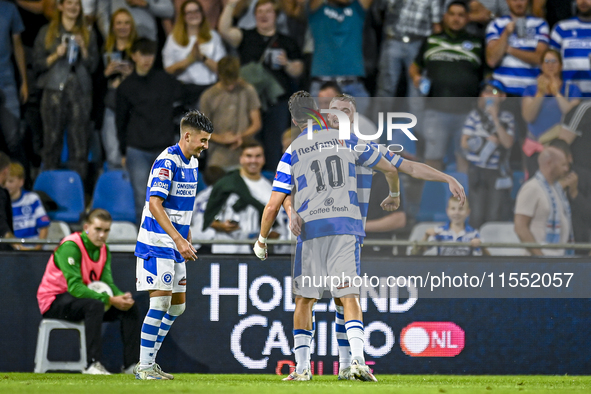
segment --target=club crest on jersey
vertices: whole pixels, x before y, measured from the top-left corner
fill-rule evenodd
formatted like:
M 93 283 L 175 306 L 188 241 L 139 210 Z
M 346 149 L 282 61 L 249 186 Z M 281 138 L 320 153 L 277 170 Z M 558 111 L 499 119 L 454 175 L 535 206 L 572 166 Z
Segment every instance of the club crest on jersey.
M 162 276 L 161 278 L 163 283 L 167 285 L 171 284 L 173 279 L 173 277 L 171 273 L 169 272 L 165 272 Z
M 164 162 L 165 167 L 170 169 L 172 165 L 170 160 L 165 160 L 165 164 Z
M 170 170 L 168 169 L 162 168 L 159 170 L 158 177 L 161 181 L 168 180 L 170 179 Z
M 72 266 L 75 265 L 75 261 L 73 257 L 68 257 L 67 262 L 68 260 L 68 264 Z

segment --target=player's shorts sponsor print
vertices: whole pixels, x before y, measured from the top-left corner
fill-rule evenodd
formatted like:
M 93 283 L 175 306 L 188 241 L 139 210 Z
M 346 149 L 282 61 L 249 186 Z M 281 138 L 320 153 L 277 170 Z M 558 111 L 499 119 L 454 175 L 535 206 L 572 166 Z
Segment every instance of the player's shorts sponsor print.
M 184 262 L 178 263 L 171 259 L 152 257 L 145 260 L 137 257 L 136 270 L 136 287 L 138 291 L 159 290 L 168 291 L 172 291 L 173 293 L 186 292 L 186 266 Z
M 293 294 L 304 297 L 321 299 L 325 291 L 329 292 L 334 297 L 340 297 L 351 294 L 359 294 L 359 288 L 352 285 L 353 278 L 359 275 L 360 255 L 359 244 L 355 235 L 334 235 L 310 239 L 298 244 L 295 252 L 293 268 Z

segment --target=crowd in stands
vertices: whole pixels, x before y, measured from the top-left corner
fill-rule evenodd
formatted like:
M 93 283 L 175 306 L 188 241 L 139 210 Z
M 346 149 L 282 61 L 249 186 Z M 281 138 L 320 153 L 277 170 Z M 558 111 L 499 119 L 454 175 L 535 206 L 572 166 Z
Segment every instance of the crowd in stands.
M 178 116 L 191 107 L 201 109 L 212 121 L 215 128 L 208 151 L 199 159 L 207 188 L 199 194 L 195 211 L 203 239 L 248 239 L 259 232 L 254 226 L 271 192 L 270 180 L 290 138 L 290 116 L 287 101 L 292 93 L 303 88 L 319 99 L 319 108 L 326 108 L 331 97 L 344 92 L 357 98 L 362 134 L 376 133 L 377 111 L 400 112 L 401 106 L 418 116 L 416 151 L 402 151 L 401 156 L 425 163 L 441 171 L 466 174 L 469 204 L 461 213 L 448 214 L 450 223 L 430 229 L 424 238 L 457 241 L 478 238 L 477 229 L 487 222 L 515 221 L 515 232 L 522 242 L 561 243 L 590 241 L 591 191 L 590 132 L 591 62 L 591 0 L 33 0 L 0 0 L 0 149 L 13 161 L 0 164 L 7 174 L 0 184 L 9 190 L 9 201 L 0 193 L 0 205 L 12 201 L 13 223 L 0 206 L 0 235 L 47 237 L 48 218 L 37 195 L 29 192 L 39 172 L 68 167 L 83 178 L 87 205 L 98 177 L 104 170 L 127 169 L 135 197 L 136 225 L 141 216 L 147 178 L 155 157 L 178 138 Z M 368 221 L 368 238 L 389 239 L 396 230 L 414 224 L 417 202 L 403 197 L 403 206 L 385 222 L 377 212 Z M 289 239 L 285 215 L 280 217 L 274 237 Z M 535 250 L 531 254 L 570 254 L 568 250 Z M 241 247 L 218 246 L 219 252 L 240 252 Z M 515 197 L 514 182 L 526 181 Z M 400 178 L 406 188 L 409 179 Z

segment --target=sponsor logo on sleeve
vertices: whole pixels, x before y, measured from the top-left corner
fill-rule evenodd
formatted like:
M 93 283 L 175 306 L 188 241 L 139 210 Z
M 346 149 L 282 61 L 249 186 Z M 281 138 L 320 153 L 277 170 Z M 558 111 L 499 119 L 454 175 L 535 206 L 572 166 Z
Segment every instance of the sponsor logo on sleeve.
M 158 176 L 159 179 L 163 181 L 166 180 L 170 180 L 170 170 L 165 168 L 161 168 L 159 171 Z

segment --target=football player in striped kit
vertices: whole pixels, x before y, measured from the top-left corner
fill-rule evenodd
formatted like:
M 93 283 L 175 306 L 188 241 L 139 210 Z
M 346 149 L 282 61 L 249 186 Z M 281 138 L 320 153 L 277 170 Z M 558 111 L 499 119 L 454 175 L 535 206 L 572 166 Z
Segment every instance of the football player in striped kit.
M 309 93 L 301 91 L 294 94 L 289 101 L 293 122 L 303 131 L 286 152 L 280 162 L 274 182 L 272 195 L 265 209 L 261 222 L 261 232 L 254 248 L 256 256 L 266 259 L 266 237 L 285 198 L 295 192 L 293 204 L 303 223 L 296 248 L 293 278 L 296 298 L 296 309 L 294 313 L 294 345 L 297 367 L 285 380 L 303 381 L 311 378 L 309 367 L 310 345 L 312 334 L 312 308 L 317 299 L 321 299 L 325 290 L 330 290 L 333 297 L 339 298 L 344 308 L 344 324 L 351 350 L 351 376 L 366 381 L 377 381 L 365 363 L 363 350 L 364 342 L 364 329 L 359 301 L 359 288 L 354 286 L 350 279 L 337 284 L 332 283 L 334 278 L 353 278 L 359 275 L 360 238 L 365 235 L 358 201 L 355 162 L 384 172 L 391 194 L 380 204 L 384 210 L 393 211 L 399 207 L 399 186 L 396 168 L 384 158 L 374 147 L 364 144 L 353 135 L 347 140 L 339 140 L 338 130 L 327 128 L 315 122 L 316 103 Z M 316 279 L 331 278 L 331 284 L 316 284 Z M 307 134 L 314 135 L 312 140 L 307 138 Z
M 378 145 L 372 142 L 365 141 L 363 142 L 375 146 L 377 150 L 401 172 L 418 179 L 435 181 L 448 183 L 453 196 L 463 205 L 466 198 L 462 185 L 454 178 L 435 169 L 423 163 L 414 162 L 403 158 L 399 155 L 389 151 L 385 145 Z M 335 328 L 339 354 L 339 380 L 355 378 L 350 372 L 351 353 L 345 327 L 343 304 L 335 297 Z M 357 186 L 357 195 L 364 228 L 366 222 L 372 182 L 372 169 L 363 166 L 356 162 Z M 353 126 L 354 116 L 356 110 L 356 101 L 352 96 L 344 94 L 338 94 L 331 100 L 329 108 L 341 111 L 347 115 Z M 338 128 L 338 117 L 329 113 L 327 120 L 329 127 Z M 292 223 L 294 235 L 299 236 L 302 226 L 295 219 Z M 295 214 L 293 218 L 300 218 Z M 291 209 L 286 208 L 289 213 Z M 291 196 L 287 200 L 291 200 Z
M 137 258 L 137 291 L 150 291 L 150 307 L 144 320 L 141 333 L 140 360 L 134 370 L 136 378 L 142 380 L 171 380 L 174 376 L 164 372 L 155 361 L 157 353 L 172 324 L 185 311 L 186 275 L 185 260 L 197 260 L 196 251 L 191 242 L 190 228 L 198 180 L 198 155 L 207 148 L 213 129 L 211 121 L 200 112 L 195 110 L 187 113 L 181 120 L 179 142 L 163 151 L 154 162 L 148 181 L 142 219 L 135 251 Z

